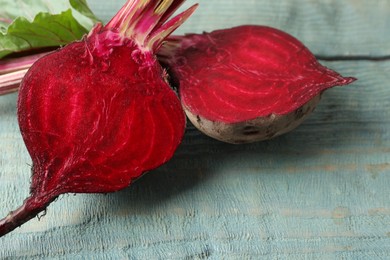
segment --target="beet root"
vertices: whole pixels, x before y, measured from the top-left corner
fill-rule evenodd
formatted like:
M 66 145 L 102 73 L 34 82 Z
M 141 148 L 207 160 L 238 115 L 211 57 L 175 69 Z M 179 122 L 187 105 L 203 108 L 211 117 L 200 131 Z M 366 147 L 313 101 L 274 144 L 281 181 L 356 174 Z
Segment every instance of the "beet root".
M 32 180 L 30 194 L 22 206 L 0 221 L 0 236 L 6 234 L 43 211 L 54 200 L 62 193 L 104 193 L 117 191 L 126 187 L 136 178 L 168 161 L 173 155 L 183 136 L 185 127 L 185 116 L 178 97 L 168 84 L 165 71 L 161 68 L 154 55 L 164 38 L 181 24 L 194 11 L 194 7 L 164 23 L 183 1 L 148 1 L 130 0 L 106 26 L 97 25 L 88 36 L 40 59 L 29 69 L 21 84 L 18 100 L 18 118 L 21 133 L 32 160 Z
M 208 33 L 169 37 L 168 41 L 159 52 L 159 61 L 167 66 L 173 82 L 179 88 L 179 95 L 184 109 L 189 119 L 199 130 L 208 135 L 219 140 L 231 143 L 245 143 L 269 139 L 292 130 L 300 124 L 314 109 L 318 102 L 323 91 L 332 87 L 350 84 L 356 79 L 350 77 L 346 78 L 335 72 L 319 64 L 315 57 L 300 41 L 284 32 L 270 27 L 246 25 L 229 29 L 219 30 Z

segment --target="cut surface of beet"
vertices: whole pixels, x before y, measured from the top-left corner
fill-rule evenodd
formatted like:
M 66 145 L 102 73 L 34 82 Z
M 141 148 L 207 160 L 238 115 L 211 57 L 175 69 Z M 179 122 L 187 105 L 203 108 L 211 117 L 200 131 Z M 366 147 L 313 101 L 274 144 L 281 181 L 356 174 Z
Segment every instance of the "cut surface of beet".
M 160 53 L 161 61 L 167 64 L 179 88 L 180 97 L 184 107 L 196 115 L 200 115 L 209 120 L 227 123 L 236 123 L 272 115 L 285 115 L 299 108 L 326 89 L 336 86 L 346 85 L 354 81 L 354 78 L 346 78 L 335 72 L 319 64 L 313 54 L 299 41 L 290 35 L 277 29 L 264 26 L 249 26 L 242 26 L 200 34 L 190 34 L 183 36 L 172 36 Z
M 41 58 L 29 69 L 21 84 L 18 99 L 18 122 L 23 139 L 32 160 L 32 171 L 30 197 L 25 200 L 23 205 L 0 221 L 0 236 L 6 234 L 43 211 L 58 195 L 66 193 L 104 193 L 117 191 L 126 187 L 135 179 L 166 162 L 172 157 L 184 134 L 185 126 L 185 115 L 178 97 L 168 84 L 167 75 L 156 59 L 155 54 L 164 39 L 190 16 L 197 6 L 192 7 L 168 21 L 170 15 L 185 1 L 181 0 L 128 0 L 119 12 L 106 26 L 96 25 L 90 33 L 80 41 L 75 42 Z
M 166 66 L 172 77 L 172 82 L 177 86 L 183 107 L 190 121 L 202 132 L 218 140 L 230 143 L 245 143 L 266 140 L 280 135 L 289 132 L 303 122 L 319 102 L 322 92 L 331 87 L 350 84 L 355 78 L 342 76 L 336 72 L 321 65 L 310 51 L 298 40 L 285 32 L 266 26 L 244 25 L 234 28 L 218 30 L 208 33 L 169 37 L 168 41 L 158 53 L 160 62 Z

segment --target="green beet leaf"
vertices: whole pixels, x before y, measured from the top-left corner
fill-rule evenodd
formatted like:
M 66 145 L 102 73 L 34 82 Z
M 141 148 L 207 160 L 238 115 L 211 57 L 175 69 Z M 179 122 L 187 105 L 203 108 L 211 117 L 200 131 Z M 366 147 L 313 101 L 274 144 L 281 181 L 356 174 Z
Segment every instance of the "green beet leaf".
M 2 8 L 0 11 L 0 59 L 10 54 L 24 51 L 35 50 L 42 48 L 62 46 L 73 41 L 81 39 L 91 28 L 98 20 L 89 8 L 85 0 L 54 1 L 42 0 L 27 0 L 20 4 L 19 1 L 10 1 L 0 0 L 0 4 Z

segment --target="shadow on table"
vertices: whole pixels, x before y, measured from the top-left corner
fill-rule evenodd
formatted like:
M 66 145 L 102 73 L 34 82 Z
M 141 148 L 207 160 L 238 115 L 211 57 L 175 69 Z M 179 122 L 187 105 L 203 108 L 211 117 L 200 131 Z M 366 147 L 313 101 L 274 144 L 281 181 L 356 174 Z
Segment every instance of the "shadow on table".
M 334 102 L 326 102 L 318 107 L 315 113 L 298 128 L 289 133 L 271 140 L 256 143 L 241 145 L 231 145 L 214 140 L 202 134 L 190 124 L 182 144 L 177 151 L 173 159 L 161 167 L 146 174 L 126 189 L 112 195 L 112 201 L 116 201 L 118 207 L 131 207 L 134 211 L 139 207 L 143 208 L 157 206 L 172 198 L 176 199 L 182 192 L 188 192 L 212 178 L 217 177 L 227 171 L 232 170 L 239 172 L 241 169 L 255 171 L 261 174 L 292 174 L 291 164 L 299 171 L 299 164 L 309 164 L 321 160 L 323 155 L 336 154 L 356 144 L 354 136 L 359 135 L 359 129 L 343 122 L 343 115 L 328 115 L 334 111 L 345 106 L 345 104 Z M 344 102 L 340 98 L 338 102 Z M 287 167 L 291 168 L 287 173 Z

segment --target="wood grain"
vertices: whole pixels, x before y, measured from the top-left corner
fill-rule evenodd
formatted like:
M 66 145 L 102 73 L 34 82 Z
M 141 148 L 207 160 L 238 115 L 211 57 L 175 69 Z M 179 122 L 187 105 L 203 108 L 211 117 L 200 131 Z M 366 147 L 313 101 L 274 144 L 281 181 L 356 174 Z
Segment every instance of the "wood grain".
M 0 259 L 390 259 L 390 60 L 345 59 L 341 61 L 322 61 L 323 64 L 347 76 L 356 76 L 359 80 L 350 86 L 331 89 L 325 93 L 318 107 L 305 123 L 290 133 L 269 141 L 245 145 L 232 145 L 221 143 L 203 135 L 189 125 L 184 141 L 173 160 L 162 167 L 147 174 L 127 189 L 109 195 L 64 195 L 51 205 L 44 217 L 31 221 L 7 236 L 0 239 Z M 372 57 L 390 55 L 390 1 L 344 0 L 245 1 L 241 2 L 216 0 L 202 2 L 197 15 L 181 30 L 198 31 L 248 22 L 270 24 L 286 29 L 304 39 L 317 55 L 347 57 L 351 55 Z M 16 94 L 0 97 L 0 216 L 21 204 L 29 190 L 30 160 L 18 131 L 15 106 Z M 90 1 L 97 13 L 106 20 L 123 1 Z M 217 17 L 211 15 L 218 6 L 222 6 Z
M 322 56 L 363 56 L 367 57 L 386 56 L 390 55 L 390 44 L 388 44 L 390 23 L 390 1 L 386 0 L 303 0 L 280 0 L 276 1 L 258 0 L 249 0 L 238 2 L 234 0 L 221 0 L 205 1 L 187 0 L 183 8 L 199 2 L 200 6 L 194 14 L 182 27 L 178 29 L 177 33 L 200 32 L 232 27 L 244 24 L 258 24 L 272 26 L 283 30 L 297 37 L 315 53 Z M 103 21 L 108 21 L 113 14 L 119 9 L 122 1 L 95 1 L 100 3 L 90 5 Z

